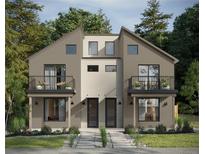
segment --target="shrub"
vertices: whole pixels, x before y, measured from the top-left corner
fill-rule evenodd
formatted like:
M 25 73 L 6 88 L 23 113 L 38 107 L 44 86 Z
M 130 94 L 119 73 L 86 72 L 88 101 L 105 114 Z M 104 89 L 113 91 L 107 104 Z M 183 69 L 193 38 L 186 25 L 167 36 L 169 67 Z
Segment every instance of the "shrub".
M 15 117 L 11 120 L 9 128 L 10 133 L 11 132 L 16 133 L 16 134 L 21 132 L 22 129 L 24 129 L 26 124 L 25 123 L 25 119 L 23 118 Z
M 31 135 L 39 135 L 41 133 L 37 130 L 33 130 L 31 133 Z
M 131 125 L 129 125 L 125 127 L 125 134 L 135 134 L 136 132 L 135 128 Z
M 174 130 L 176 129 L 169 129 L 168 132 L 169 134 L 173 134 L 178 133 Z
M 177 129 L 176 127 L 177 131 L 181 131 L 183 122 L 183 119 L 179 117 L 176 119 Z
M 61 130 L 56 130 L 51 134 L 57 135 L 62 134 Z
M 77 135 L 75 134 L 70 134 L 68 140 L 69 138 L 69 143 L 70 147 L 72 147 L 74 143 L 74 141 Z
M 188 120 L 184 119 L 183 123 L 182 132 L 187 133 L 193 132 L 193 126 L 192 128 Z
M 76 127 L 70 127 L 69 130 L 69 134 L 80 134 L 80 132 L 78 128 Z
M 41 128 L 41 132 L 43 135 L 47 135 L 51 134 L 52 130 L 49 126 L 46 125 Z
M 161 134 L 166 133 L 166 126 L 162 125 L 164 124 L 158 124 L 160 125 L 156 126 L 156 130 L 155 130 L 157 134 Z
M 144 132 L 144 127 L 139 126 L 138 129 L 138 133 L 142 133 L 141 134 Z
M 148 129 L 146 132 L 149 134 L 154 134 L 156 132 L 152 129 Z
M 106 147 L 108 139 L 107 138 L 107 133 L 105 128 L 100 128 L 100 131 L 102 144 L 103 147 Z
M 66 127 L 64 127 L 62 131 L 63 134 L 65 134 L 69 133 L 68 128 Z

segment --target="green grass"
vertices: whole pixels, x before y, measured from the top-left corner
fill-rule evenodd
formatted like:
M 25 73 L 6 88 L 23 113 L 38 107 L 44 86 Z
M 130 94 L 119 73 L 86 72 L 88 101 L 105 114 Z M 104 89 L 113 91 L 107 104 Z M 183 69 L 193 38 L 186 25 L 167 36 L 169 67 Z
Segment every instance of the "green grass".
M 18 136 L 20 137 L 7 137 L 6 140 L 6 148 L 31 148 L 35 147 L 50 148 L 58 148 L 62 146 L 63 146 L 64 142 L 68 137 L 66 136 L 44 137 L 22 137 Z
M 191 124 L 194 128 L 199 128 L 199 116 L 188 114 L 179 114 L 179 117 L 187 119 Z
M 197 133 L 192 133 L 190 134 L 143 134 L 135 135 L 134 137 L 135 139 L 135 143 L 140 143 L 145 144 L 149 147 L 198 147 L 199 145 L 199 134 Z

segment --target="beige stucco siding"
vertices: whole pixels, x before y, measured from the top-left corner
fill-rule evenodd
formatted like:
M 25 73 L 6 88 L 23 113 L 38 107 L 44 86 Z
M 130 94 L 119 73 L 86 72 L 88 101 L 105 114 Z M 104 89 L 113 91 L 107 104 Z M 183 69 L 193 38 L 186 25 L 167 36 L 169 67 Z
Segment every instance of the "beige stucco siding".
M 72 76 L 75 80 L 75 88 L 77 93 L 73 96 L 72 101 L 74 103 L 71 107 L 71 114 L 72 116 L 71 121 L 71 125 L 77 126 L 80 127 L 80 122 L 81 114 L 82 113 L 75 109 L 80 107 L 79 102 L 80 104 L 81 89 L 80 91 L 81 83 L 81 67 L 80 62 L 81 64 L 82 50 L 82 44 L 83 34 L 81 30 L 82 29 L 76 29 L 76 30 L 72 32 L 65 35 L 54 43 L 49 46 L 45 48 L 41 51 L 35 54 L 29 58 L 29 75 L 32 76 L 44 76 L 44 64 L 66 64 L 66 76 Z M 66 44 L 76 44 L 77 46 L 77 54 L 75 55 L 67 55 L 66 52 Z M 56 125 L 58 125 L 57 122 Z
M 82 59 L 81 64 L 81 76 L 82 74 L 81 83 L 81 99 L 82 101 L 86 99 L 88 97 L 95 97 L 99 98 L 99 125 L 104 127 L 105 123 L 105 98 L 113 98 L 111 97 L 117 98 L 117 102 L 118 102 L 122 102 L 122 78 L 121 80 L 122 72 L 122 67 L 121 60 L 119 59 Z M 117 103 L 117 124 L 118 127 L 122 127 L 122 104 L 120 105 Z M 105 72 L 105 65 L 117 65 L 117 72 Z M 90 65 L 98 65 L 99 67 L 99 72 L 88 72 L 87 70 L 87 66 Z M 83 118 L 82 127 L 87 127 L 87 111 L 86 106 L 84 110 L 84 115 L 82 115 Z
M 109 57 L 113 57 L 118 56 L 118 36 L 84 36 L 83 43 L 83 57 L 92 57 L 92 55 L 89 55 L 88 52 L 88 47 L 89 41 L 97 41 L 98 43 L 98 54 L 97 56 L 95 55 L 94 57 L 102 57 L 106 56 L 105 53 L 105 42 L 108 41 L 113 41 L 114 43 L 115 52 L 113 53 L 116 53 L 112 56 Z
M 129 124 L 133 124 L 133 105 L 130 105 L 130 102 L 133 102 L 132 97 L 128 96 L 128 81 L 131 76 L 138 76 L 138 65 L 141 64 L 159 64 L 160 66 L 160 76 L 174 76 L 174 63 L 170 59 L 143 42 L 142 41 L 123 31 L 121 36 L 122 38 L 123 46 L 122 44 L 123 50 L 123 86 L 124 114 L 124 126 L 128 125 Z M 168 117 L 163 119 L 162 118 L 162 122 L 165 122 L 165 124 L 173 124 L 172 120 L 174 116 L 170 115 L 170 117 L 166 116 L 163 114 L 167 112 L 172 113 L 173 108 L 169 108 L 170 106 L 166 108 L 161 110 L 160 111 L 161 117 Z M 138 54 L 136 55 L 128 55 L 127 48 L 128 44 L 134 44 L 138 45 Z M 167 101 L 169 105 L 174 103 L 173 102 L 170 98 Z M 139 123 L 146 126 L 150 125 L 150 123 L 149 123 L 145 122 L 143 123 Z M 150 95 L 151 97 L 155 97 L 156 96 Z M 158 124 L 154 122 L 153 122 L 153 124 Z M 135 110 L 138 111 L 138 109 Z

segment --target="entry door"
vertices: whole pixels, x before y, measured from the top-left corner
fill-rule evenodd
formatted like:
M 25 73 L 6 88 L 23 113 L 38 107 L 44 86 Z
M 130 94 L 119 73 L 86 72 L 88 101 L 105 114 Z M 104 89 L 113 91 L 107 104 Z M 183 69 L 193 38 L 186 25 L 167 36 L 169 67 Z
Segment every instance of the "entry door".
M 98 98 L 88 98 L 87 101 L 87 114 L 88 112 L 87 123 L 89 128 L 98 128 Z
M 116 126 L 116 98 L 106 98 L 105 101 L 105 111 L 106 111 L 105 115 L 106 123 L 106 127 L 108 127 L 115 128 Z

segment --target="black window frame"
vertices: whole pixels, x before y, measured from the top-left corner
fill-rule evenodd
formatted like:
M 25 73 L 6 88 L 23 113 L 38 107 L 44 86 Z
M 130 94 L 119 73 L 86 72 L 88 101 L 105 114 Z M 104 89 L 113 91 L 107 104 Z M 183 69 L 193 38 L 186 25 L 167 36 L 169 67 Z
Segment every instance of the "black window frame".
M 88 55 L 95 56 L 99 55 L 98 54 L 98 41 L 88 41 Z M 92 52 L 90 50 L 90 44 L 92 43 L 96 43 L 97 45 L 97 49 L 96 54 L 92 54 Z
M 99 65 L 87 65 L 87 72 L 99 72 Z M 97 67 L 97 69 L 92 71 L 92 70 L 89 69 L 89 67 L 93 67 Z M 96 68 L 94 68 L 94 69 L 95 69 Z
M 66 55 L 76 55 L 77 53 L 77 45 L 75 44 L 66 44 Z M 69 50 L 67 50 L 68 45 L 69 46 L 75 46 L 75 53 L 69 53 Z
M 67 115 L 66 113 L 67 103 L 66 103 L 68 98 L 62 97 L 44 97 L 43 108 L 43 112 L 44 116 L 43 121 L 46 122 L 65 122 L 67 118 L 66 114 Z M 46 119 L 45 116 L 46 116 L 45 113 L 45 108 L 46 110 L 45 103 L 46 105 L 45 101 L 46 103 L 46 99 L 56 99 L 54 100 L 63 99 L 65 100 L 65 110 L 64 108 L 65 115 L 65 119 L 63 120 L 44 120 Z
M 161 99 L 158 97 L 139 97 L 137 103 L 138 101 L 137 107 L 138 105 L 138 122 L 160 122 L 160 109 Z M 158 119 L 154 121 L 153 121 L 139 120 L 139 112 L 140 114 L 139 109 L 140 111 L 139 103 L 139 99 L 158 99 L 158 112 L 159 116 L 158 114 Z
M 138 55 L 139 53 L 139 48 L 138 44 L 128 44 L 127 47 L 127 51 L 128 55 Z M 129 53 L 129 46 L 136 46 L 137 48 L 137 52 L 135 53 Z
M 117 65 L 105 65 L 105 72 L 118 72 L 117 71 Z M 108 66 L 115 66 L 116 70 L 116 71 L 107 71 L 106 68 L 106 67 L 110 67 Z
M 115 54 L 115 42 L 113 41 L 105 41 L 105 55 L 108 56 L 114 56 Z M 113 43 L 113 54 L 107 54 L 106 45 L 107 44 L 109 43 Z

